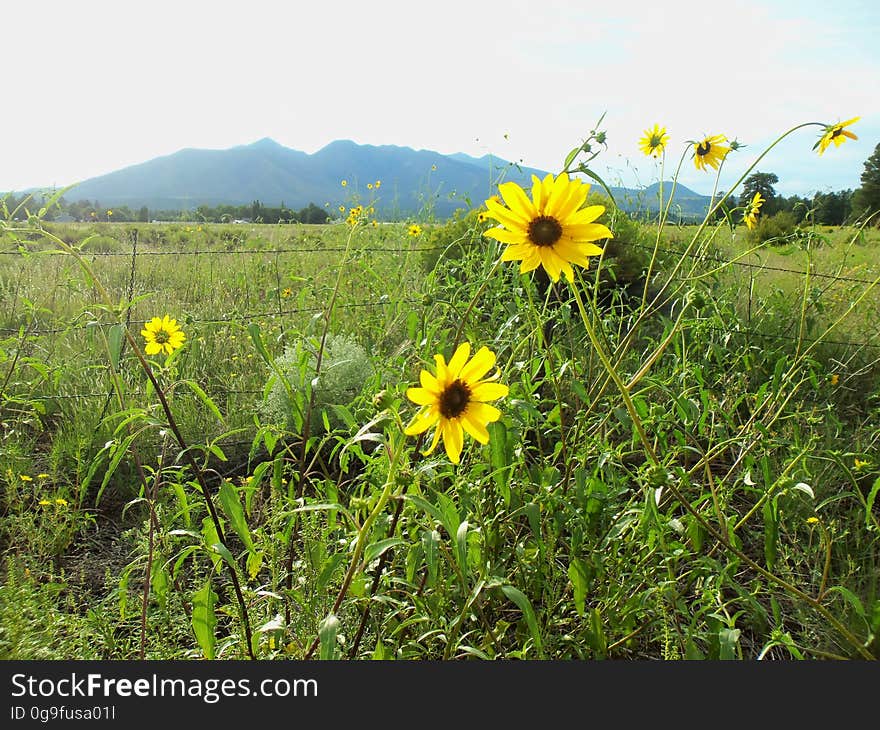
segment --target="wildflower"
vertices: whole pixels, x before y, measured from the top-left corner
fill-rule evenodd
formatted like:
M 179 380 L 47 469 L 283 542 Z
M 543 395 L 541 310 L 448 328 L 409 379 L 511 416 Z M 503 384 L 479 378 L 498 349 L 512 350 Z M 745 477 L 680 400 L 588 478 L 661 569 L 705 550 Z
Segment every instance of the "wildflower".
M 432 164 L 431 167 L 432 172 L 437 170 L 436 164 Z
M 705 170 L 707 165 L 717 170 L 721 161 L 725 158 L 726 154 L 730 151 L 730 147 L 723 144 L 728 139 L 723 135 L 706 136 L 703 141 L 693 143 L 694 149 L 694 161 L 695 165 L 698 170 Z
M 343 179 L 342 181 L 341 179 L 341 185 L 342 187 L 346 187 L 348 183 L 347 180 Z
M 39 479 L 45 479 L 49 478 L 50 475 L 47 473 L 41 473 L 37 475 L 38 480 Z
M 381 181 L 380 180 L 376 180 L 374 184 L 375 188 L 378 189 L 379 189 L 381 185 Z
M 440 353 L 435 355 L 436 376 L 423 369 L 420 374 L 421 387 L 408 388 L 406 394 L 409 399 L 422 407 L 405 430 L 405 435 L 416 435 L 424 432 L 432 426 L 436 426 L 431 444 L 425 455 L 430 454 L 436 447 L 441 436 L 449 459 L 454 463 L 459 463 L 464 431 L 483 444 L 489 443 L 487 424 L 498 420 L 501 414 L 499 410 L 486 402 L 506 396 L 510 390 L 506 385 L 482 379 L 495 364 L 496 356 L 486 347 L 481 347 L 469 362 L 471 347 L 468 342 L 463 342 L 456 350 L 448 364 Z
M 748 229 L 753 230 L 757 224 L 757 220 L 759 213 L 761 207 L 765 201 L 760 192 L 756 192 L 747 207 L 743 219 Z M 836 379 L 835 381 L 831 384 L 836 384 Z M 837 378 L 836 374 L 833 378 Z
M 821 156 L 832 142 L 838 147 L 848 138 L 855 140 L 859 138 L 856 135 L 843 128 L 857 122 L 861 117 L 856 117 L 849 120 L 825 127 L 824 131 L 820 139 L 813 147 L 814 151 L 818 146 L 818 152 Z
M 373 183 L 368 183 L 367 186 L 368 189 L 371 190 L 373 189 Z
M 819 519 L 817 517 L 813 516 L 808 518 L 807 518 L 806 522 L 808 523 L 806 524 L 817 524 L 819 523 Z
M 24 474 L 20 474 L 20 479 L 25 482 L 28 482 L 33 481 L 32 477 L 29 477 L 31 476 Z
M 865 468 L 869 466 L 870 462 L 866 460 L 862 460 L 858 458 L 854 458 L 854 467 L 857 471 Z
M 107 210 L 106 215 L 109 217 L 113 215 L 113 211 L 111 210 Z
M 639 142 L 639 147 L 645 155 L 650 155 L 657 157 L 662 154 L 669 139 L 665 127 L 660 128 L 656 123 L 652 130 L 645 130 L 644 136 Z
M 47 506 L 51 504 L 51 501 L 50 501 L 46 499 L 42 499 L 40 500 L 39 501 L 39 505 L 42 506 Z
M 346 209 L 344 205 L 340 205 L 338 208 L 338 209 L 340 213 L 344 213 Z
M 68 501 L 63 498 L 56 498 L 55 500 L 55 504 L 59 506 L 68 506 Z
M 830 382 L 831 386 L 835 386 L 838 384 L 839 380 L 839 375 L 835 373 L 831 375 Z
M 422 232 L 422 228 L 417 224 L 411 224 L 408 228 L 407 232 L 409 236 L 415 237 L 419 236 Z
M 281 295 L 284 298 L 288 298 L 292 295 L 292 291 L 289 287 L 282 290 Z
M 499 189 L 507 208 L 494 198 L 487 199 L 487 216 L 502 224 L 486 231 L 485 235 L 509 245 L 502 255 L 504 261 L 521 260 L 520 272 L 531 271 L 542 265 L 554 282 L 558 280 L 563 271 L 568 280 L 573 281 L 572 263 L 585 267 L 589 267 L 589 257 L 601 255 L 604 251 L 592 241 L 613 237 L 611 231 L 604 225 L 593 222 L 605 212 L 605 206 L 595 205 L 581 209 L 591 186 L 577 179 L 571 180 L 564 172 L 555 178 L 550 173 L 542 181 L 533 175 L 532 200 L 528 198 L 524 190 L 513 181 L 500 184 Z
M 146 355 L 154 355 L 163 352 L 169 355 L 176 349 L 182 346 L 185 336 L 175 320 L 165 315 L 162 319 L 154 316 L 151 321 L 146 323 L 141 333 L 146 342 Z

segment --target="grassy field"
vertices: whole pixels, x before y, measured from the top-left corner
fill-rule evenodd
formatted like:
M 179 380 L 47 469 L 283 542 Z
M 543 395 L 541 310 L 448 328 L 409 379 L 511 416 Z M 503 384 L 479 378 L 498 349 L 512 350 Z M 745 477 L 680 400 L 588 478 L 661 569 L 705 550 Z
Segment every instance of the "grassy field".
M 429 226 L 413 237 L 402 224 L 369 226 L 113 224 L 13 225 L 0 231 L 0 358 L 2 385 L 0 657 L 5 658 L 702 658 L 877 658 L 880 623 L 877 558 L 880 415 L 880 304 L 877 230 L 824 229 L 750 252 L 742 229 L 665 228 L 663 233 L 612 214 L 608 256 L 578 281 L 584 312 L 570 289 L 497 263 L 499 250 L 475 215 Z M 448 359 L 463 340 L 494 351 L 500 378 L 510 389 L 485 446 L 467 437 L 459 465 L 402 430 L 417 410 L 405 395 L 440 352 Z M 183 349 L 142 362 L 133 350 L 145 321 L 168 313 L 187 334 Z M 625 399 L 589 334 L 593 332 L 627 390 Z

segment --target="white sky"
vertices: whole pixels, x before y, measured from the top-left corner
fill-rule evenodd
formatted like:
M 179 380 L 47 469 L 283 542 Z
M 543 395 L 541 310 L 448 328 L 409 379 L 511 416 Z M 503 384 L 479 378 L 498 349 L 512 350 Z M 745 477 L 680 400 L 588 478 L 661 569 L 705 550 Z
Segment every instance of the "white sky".
M 568 150 L 580 143 L 604 111 L 609 147 L 591 166 L 610 183 L 636 187 L 658 180 L 659 168 L 636 148 L 641 133 L 656 122 L 667 127 L 671 137 L 665 172 L 670 177 L 686 142 L 719 132 L 749 145 L 727 160 L 719 187 L 726 190 L 778 135 L 803 122 L 833 123 L 861 115 L 851 130 L 860 137 L 820 156 L 811 150 L 820 127 L 803 128 L 772 152 L 755 169 L 778 174 L 777 192 L 788 195 L 858 187 L 864 163 L 880 139 L 880 3 L 856 0 L 742 2 L 612 0 L 608 2 L 535 0 L 348 1 L 286 2 L 46 0 L 40 3 L 7 2 L 0 13 L 0 67 L 5 72 L 0 102 L 0 191 L 65 185 L 188 147 L 222 149 L 267 137 L 309 153 L 341 137 L 365 144 L 395 144 L 447 153 L 489 154 L 558 172 Z M 688 158 L 678 179 L 698 192 L 711 193 L 715 175 L 696 171 Z

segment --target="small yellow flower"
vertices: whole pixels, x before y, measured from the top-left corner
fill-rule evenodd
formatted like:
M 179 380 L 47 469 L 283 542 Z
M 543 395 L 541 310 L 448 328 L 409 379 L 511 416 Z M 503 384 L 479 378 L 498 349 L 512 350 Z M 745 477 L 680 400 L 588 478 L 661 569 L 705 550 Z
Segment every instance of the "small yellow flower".
M 31 476 L 24 474 L 20 474 L 20 479 L 25 482 L 29 482 L 33 481 L 32 477 L 29 477 Z
M 343 187 L 346 187 L 348 183 L 347 180 L 343 179 L 341 182 L 341 186 Z
M 639 142 L 639 147 L 644 154 L 656 157 L 662 154 L 669 139 L 665 126 L 662 128 L 655 124 L 653 129 L 645 130 L 644 135 Z
M 376 227 L 378 227 L 378 223 L 376 220 L 372 220 L 371 222 L 371 226 L 375 228 Z
M 838 384 L 839 380 L 839 375 L 835 373 L 831 375 L 830 382 L 831 386 L 835 386 Z
M 371 190 L 373 189 L 373 183 L 368 183 L 367 186 L 368 189 Z
M 857 471 L 865 468 L 869 466 L 870 462 L 866 460 L 862 460 L 858 458 L 855 458 L 854 463 L 854 467 Z
M 113 215 L 113 211 L 111 210 L 107 210 L 106 214 L 108 217 Z
M 807 518 L 806 523 L 809 524 L 818 524 L 820 520 L 816 517 L 814 516 L 812 517 Z
M 49 478 L 50 475 L 47 473 L 41 473 L 37 475 L 38 480 L 39 479 L 45 479 Z
M 151 321 L 146 323 L 141 335 L 145 338 L 146 345 L 145 350 L 147 355 L 156 355 L 164 351 L 168 356 L 175 350 L 182 346 L 185 339 L 185 335 L 178 325 L 176 319 L 172 319 L 166 314 L 163 318 L 153 317 Z
M 432 171 L 436 171 L 437 169 L 436 165 L 432 163 L 431 168 Z
M 813 147 L 814 151 L 818 146 L 818 152 L 821 156 L 832 142 L 839 147 L 848 138 L 855 140 L 859 137 L 844 128 L 858 121 L 861 117 L 856 117 L 849 120 L 832 125 L 827 126 L 819 140 Z
M 286 288 L 281 292 L 281 296 L 284 298 L 288 298 L 292 295 L 292 291 L 289 287 L 287 288 Z
M 39 505 L 42 506 L 46 506 L 51 505 L 51 501 L 50 501 L 46 499 L 42 499 L 40 500 L 39 501 Z
M 743 219 L 748 229 L 753 230 L 757 224 L 757 220 L 761 207 L 765 201 L 760 192 L 756 192 L 747 207 Z
M 496 356 L 485 346 L 480 348 L 469 361 L 472 346 L 465 341 L 456 350 L 448 364 L 440 353 L 435 355 L 436 375 L 424 369 L 420 372 L 420 387 L 409 388 L 406 393 L 407 398 L 422 407 L 405 430 L 406 435 L 418 435 L 435 426 L 432 442 L 425 455 L 432 453 L 442 436 L 446 453 L 453 463 L 459 463 L 465 432 L 484 445 L 489 442 L 488 423 L 499 420 L 501 412 L 487 402 L 508 396 L 508 386 L 495 382 L 495 377 L 485 378 L 496 362 Z
M 409 236 L 416 237 L 422 234 L 422 228 L 417 224 L 411 224 L 408 228 L 407 232 Z
M 68 501 L 63 498 L 56 498 L 55 500 L 55 504 L 59 506 L 68 506 Z
M 716 134 L 710 137 L 705 137 L 702 142 L 694 142 L 694 164 L 698 170 L 705 170 L 707 165 L 716 171 L 731 148 L 724 144 L 728 139 L 722 134 Z
M 380 180 L 376 180 L 374 184 L 375 188 L 378 189 L 379 189 L 381 185 L 381 181 Z

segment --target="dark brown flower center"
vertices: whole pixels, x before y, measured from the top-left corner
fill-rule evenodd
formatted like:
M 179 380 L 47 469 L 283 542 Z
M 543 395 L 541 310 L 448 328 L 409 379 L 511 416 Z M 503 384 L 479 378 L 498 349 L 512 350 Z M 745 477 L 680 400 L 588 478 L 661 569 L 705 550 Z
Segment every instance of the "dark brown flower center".
M 842 127 L 835 127 L 832 131 L 830 137 L 832 139 L 833 139 L 840 135 L 843 131 Z
M 562 235 L 562 227 L 556 218 L 549 216 L 539 216 L 530 222 L 528 228 L 528 238 L 535 246 L 552 246 L 559 240 Z
M 439 402 L 439 406 L 441 414 L 445 419 L 455 418 L 461 415 L 466 409 L 471 397 L 471 391 L 469 387 L 460 380 L 456 380 L 441 392 Z
M 704 142 L 699 144 L 696 151 L 698 155 L 703 156 L 709 154 L 711 148 L 711 144 L 707 142 Z

